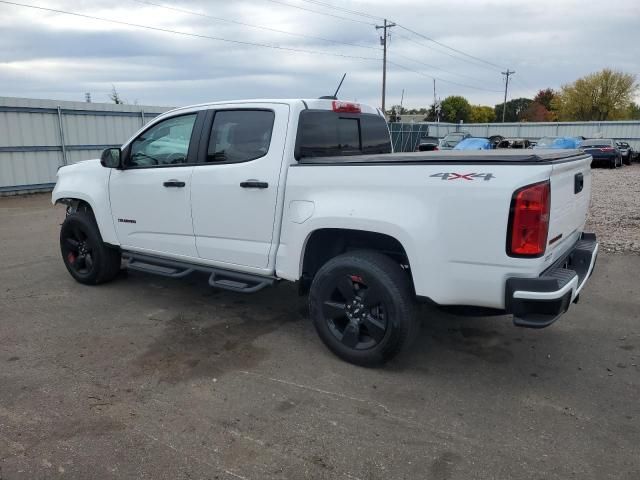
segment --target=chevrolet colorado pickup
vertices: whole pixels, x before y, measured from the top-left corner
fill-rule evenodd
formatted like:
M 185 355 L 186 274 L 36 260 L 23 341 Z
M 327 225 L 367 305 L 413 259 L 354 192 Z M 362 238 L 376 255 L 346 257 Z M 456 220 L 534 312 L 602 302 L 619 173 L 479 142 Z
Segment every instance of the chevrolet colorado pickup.
M 590 201 L 591 182 L 590 155 L 575 150 L 467 151 L 392 153 L 388 128 L 381 112 L 373 107 L 335 100 L 260 100 L 205 104 L 173 110 L 154 119 L 121 147 L 104 150 L 100 160 L 89 160 L 59 169 L 51 201 L 68 206 L 60 235 L 61 256 L 69 273 L 80 283 L 94 285 L 114 279 L 125 260 L 126 268 L 175 278 L 206 271 L 212 287 L 250 293 L 283 280 L 297 282 L 302 293 L 309 293 L 310 316 L 321 339 L 339 357 L 360 365 L 382 364 L 404 349 L 417 334 L 416 303 L 426 301 L 443 306 L 479 307 L 482 311 L 511 314 L 516 325 L 537 328 L 548 326 L 567 310 L 577 298 L 594 267 L 598 246 L 594 235 L 583 231 Z

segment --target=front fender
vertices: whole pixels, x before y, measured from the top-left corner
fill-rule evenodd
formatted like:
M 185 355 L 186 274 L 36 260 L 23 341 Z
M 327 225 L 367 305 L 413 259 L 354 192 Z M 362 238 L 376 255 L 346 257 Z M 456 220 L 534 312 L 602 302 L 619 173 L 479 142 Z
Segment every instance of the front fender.
M 63 167 L 58 170 L 56 184 L 52 194 L 52 203 L 56 204 L 66 199 L 72 199 L 84 201 L 91 207 L 104 242 L 114 245 L 119 245 L 119 243 L 112 218 L 109 197 L 109 181 L 111 169 L 102 167 L 99 160 L 90 160 Z

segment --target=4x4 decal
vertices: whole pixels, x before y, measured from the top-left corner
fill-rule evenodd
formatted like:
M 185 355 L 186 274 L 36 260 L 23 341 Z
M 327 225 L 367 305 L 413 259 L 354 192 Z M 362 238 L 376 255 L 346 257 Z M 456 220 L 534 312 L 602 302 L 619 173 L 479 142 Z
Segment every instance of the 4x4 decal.
M 446 172 L 444 173 L 439 173 L 430 175 L 430 177 L 439 177 L 443 180 L 456 180 L 460 179 L 463 180 L 472 181 L 477 178 L 483 178 L 486 182 L 496 177 L 491 173 L 466 173 L 466 174 L 451 172 Z

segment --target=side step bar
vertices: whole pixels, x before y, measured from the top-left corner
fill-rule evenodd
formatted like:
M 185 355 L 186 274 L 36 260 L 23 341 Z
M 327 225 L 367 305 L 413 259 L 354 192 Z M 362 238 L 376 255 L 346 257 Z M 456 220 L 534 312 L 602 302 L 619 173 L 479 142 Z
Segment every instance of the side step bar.
M 194 264 L 128 252 L 123 252 L 123 256 L 128 260 L 127 265 L 128 269 L 174 278 L 182 278 L 196 271 L 210 274 L 208 284 L 213 287 L 243 293 L 252 293 L 274 284 L 277 278 L 269 276 L 262 276 L 226 270 L 208 266 Z

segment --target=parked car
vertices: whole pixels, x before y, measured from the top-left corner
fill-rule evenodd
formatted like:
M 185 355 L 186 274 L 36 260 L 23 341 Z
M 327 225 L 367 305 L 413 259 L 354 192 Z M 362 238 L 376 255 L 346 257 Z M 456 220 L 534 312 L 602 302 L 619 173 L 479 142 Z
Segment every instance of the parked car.
M 454 147 L 453 150 L 486 150 L 495 149 L 498 144 L 503 140 L 503 136 L 496 135 L 488 138 L 480 137 L 468 137 L 463 140 Z
M 385 119 L 376 108 L 349 102 L 317 100 L 252 100 L 204 104 L 172 110 L 153 119 L 120 148 L 105 149 L 100 160 L 83 161 L 59 169 L 51 201 L 67 205 L 67 214 L 60 231 L 60 249 L 63 263 L 73 279 L 92 286 L 115 279 L 124 257 L 126 268 L 180 279 L 197 271 L 208 274 L 210 286 L 248 294 L 282 281 L 297 282 L 301 293 L 309 293 L 310 316 L 320 338 L 339 357 L 360 365 L 376 365 L 391 359 L 417 337 L 416 302 L 425 301 L 441 305 L 481 307 L 483 312 L 510 313 L 516 326 L 539 328 L 549 326 L 576 301 L 593 269 L 598 250 L 595 234 L 583 233 L 591 194 L 591 156 L 575 151 L 511 151 L 391 153 L 391 141 Z M 166 145 L 160 157 L 147 150 L 149 137 Z
M 439 149 L 439 139 L 436 137 L 421 137 L 416 148 L 415 152 L 422 151 L 433 151 Z
M 582 142 L 580 148 L 583 151 L 591 155 L 593 159 L 593 164 L 600 163 L 608 165 L 611 168 L 622 167 L 623 163 L 621 154 L 617 147 L 613 139 L 587 139 Z
M 518 149 L 527 149 L 532 147 L 530 140 L 522 138 L 505 138 L 497 144 L 496 148 L 501 149 L 505 148 Z
M 559 137 L 550 136 L 546 137 L 543 137 L 538 140 L 532 148 L 539 149 L 577 149 L 581 145 L 582 139 L 578 137 Z
M 634 152 L 632 148 L 628 142 L 620 141 L 615 143 L 622 157 L 623 163 L 627 165 L 631 165 L 632 160 Z
M 491 142 L 488 138 L 474 137 L 467 137 L 458 143 L 452 150 L 488 150 L 492 149 Z
M 467 132 L 453 132 L 455 133 L 450 133 L 446 135 L 440 141 L 439 150 L 450 150 L 454 148 L 458 143 L 467 138 L 472 136 Z

